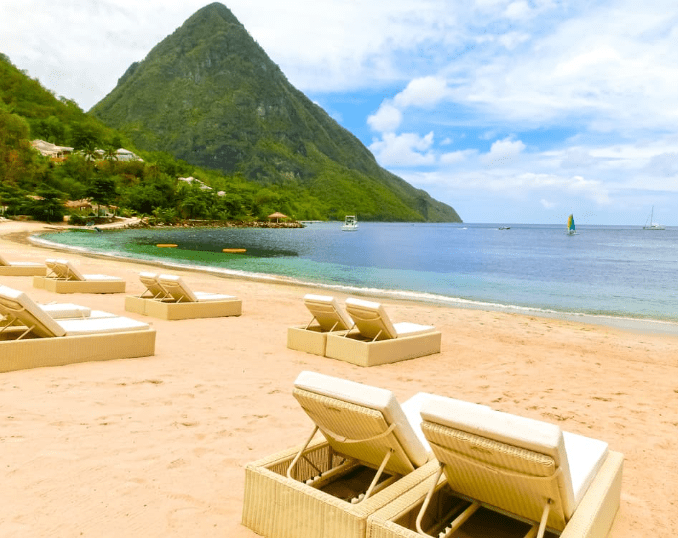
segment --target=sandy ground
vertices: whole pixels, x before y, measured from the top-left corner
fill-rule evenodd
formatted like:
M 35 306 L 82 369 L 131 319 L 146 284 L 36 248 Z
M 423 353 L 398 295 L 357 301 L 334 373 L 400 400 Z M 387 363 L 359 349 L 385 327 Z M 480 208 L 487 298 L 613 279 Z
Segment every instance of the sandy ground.
M 621 505 L 610 538 L 665 537 L 678 535 L 678 336 L 633 332 L 617 328 L 497 312 L 451 308 L 404 302 L 386 302 L 391 318 L 435 325 L 443 332 L 442 354 L 369 369 L 286 349 L 287 326 L 306 323 L 310 318 L 300 299 L 309 288 L 184 272 L 180 273 L 194 289 L 238 295 L 243 301 L 242 317 L 167 322 L 125 312 L 123 295 L 59 295 L 33 288 L 30 277 L 0 277 L 0 283 L 24 291 L 38 302 L 73 302 L 150 322 L 157 331 L 156 355 L 152 357 L 0 373 L 0 507 L 0 536 L 7 537 L 137 537 L 256 537 L 254 533 L 240 525 L 245 464 L 301 442 L 313 426 L 291 395 L 293 379 L 305 368 L 390 389 L 403 401 L 421 390 L 489 405 L 496 409 L 556 423 L 563 429 L 607 441 L 612 449 L 626 454 Z M 155 268 L 142 264 L 67 254 L 83 273 L 105 273 L 125 278 L 129 295 L 142 293 L 138 272 Z M 11 261 L 43 261 L 57 252 L 8 240 L 7 234 L 40 229 L 39 224 L 0 222 L 0 250 Z

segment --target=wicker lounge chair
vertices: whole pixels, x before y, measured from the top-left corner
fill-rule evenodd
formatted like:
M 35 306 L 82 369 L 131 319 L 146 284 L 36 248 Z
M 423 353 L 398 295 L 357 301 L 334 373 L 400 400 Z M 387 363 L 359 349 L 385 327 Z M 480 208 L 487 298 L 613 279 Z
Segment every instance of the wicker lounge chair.
M 43 264 L 32 262 L 11 262 L 7 260 L 0 253 L 0 276 L 45 276 L 47 267 Z
M 556 425 L 492 410 L 485 407 L 446 399 L 425 403 L 422 408 L 422 429 L 440 465 L 439 471 L 428 485 L 418 488 L 374 516 L 371 522 L 374 537 L 451 536 L 458 533 L 468 536 L 501 536 L 540 537 L 546 534 L 574 538 L 607 536 L 619 506 L 623 455 L 609 450 L 605 442 L 561 431 Z M 489 530 L 492 525 L 501 528 L 501 532 Z M 503 523 L 497 524 L 497 517 L 503 518 Z
M 0 285 L 0 314 L 4 315 L 0 332 L 0 372 L 29 368 L 60 365 L 78 362 L 149 356 L 154 354 L 155 332 L 149 325 L 129 318 L 109 315 L 98 315 L 77 319 L 54 319 L 22 292 Z
M 421 443 L 394 396 L 390 391 L 316 373 L 302 372 L 295 381 L 294 396 L 315 424 L 313 432 L 305 444 L 247 465 L 243 514 L 243 524 L 259 534 L 269 537 L 283 536 L 290 538 L 365 538 L 367 518 L 372 514 L 433 474 L 438 467 Z M 313 439 L 318 429 L 322 434 L 322 439 Z
M 304 326 L 288 328 L 287 339 L 287 347 L 317 355 L 324 356 L 326 348 L 327 334 L 335 332 L 348 331 L 353 325 L 353 321 L 340 306 L 335 297 L 311 294 L 306 294 L 303 302 L 312 315 L 312 319 Z
M 45 263 L 49 271 L 45 277 L 34 277 L 34 287 L 58 293 L 121 293 L 125 291 L 126 283 L 123 279 L 114 276 L 95 274 L 83 274 L 66 259 L 47 259 Z
M 380 303 L 352 298 L 347 298 L 346 303 L 346 310 L 355 323 L 355 329 L 341 335 L 328 335 L 325 356 L 346 361 L 362 366 L 369 366 L 400 361 L 440 352 L 441 334 L 435 327 L 407 322 L 392 323 L 385 309 Z
M 167 320 L 237 316 L 242 314 L 242 301 L 234 296 L 194 291 L 186 284 L 180 276 L 142 272 L 139 279 L 145 287 L 144 291 L 139 297 L 127 296 L 125 302 L 125 307 L 127 311 Z

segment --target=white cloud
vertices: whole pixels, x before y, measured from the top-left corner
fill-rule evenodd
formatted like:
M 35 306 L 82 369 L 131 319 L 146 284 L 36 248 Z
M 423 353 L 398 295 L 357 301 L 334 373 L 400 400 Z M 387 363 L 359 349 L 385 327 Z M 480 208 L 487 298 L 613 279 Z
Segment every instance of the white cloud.
M 502 140 L 495 141 L 492 145 L 489 152 L 481 157 L 482 162 L 489 165 L 501 166 L 506 164 L 520 154 L 526 147 L 524 143 L 520 140 L 514 141 L 509 137 Z
M 511 50 L 518 46 L 518 45 L 527 41 L 530 39 L 530 35 L 526 33 L 522 32 L 509 32 L 498 37 L 498 42 L 506 48 L 506 49 Z
M 445 153 L 440 156 L 440 163 L 443 165 L 450 165 L 460 163 L 466 161 L 471 157 L 477 154 L 477 150 L 460 150 L 462 151 L 457 151 Z
M 421 107 L 430 107 L 435 105 L 447 97 L 450 93 L 446 80 L 440 77 L 432 76 L 417 78 L 410 81 L 406 88 L 394 97 L 393 102 L 397 107 L 404 108 L 412 106 Z
M 527 17 L 531 15 L 531 11 L 528 3 L 524 0 L 520 0 L 511 3 L 505 10 L 504 14 L 507 18 L 514 19 L 522 19 Z
M 552 209 L 558 205 L 543 198 L 540 200 L 540 204 L 546 209 Z
M 405 133 L 398 135 L 391 133 L 385 133 L 381 140 L 376 140 L 371 144 L 369 149 L 374 153 L 380 164 L 384 166 L 407 167 L 415 166 L 430 165 L 435 162 L 435 156 L 433 152 L 429 151 L 433 143 L 434 134 L 431 130 L 426 136 L 421 137 L 415 133 Z
M 394 132 L 399 126 L 402 120 L 402 114 L 400 110 L 392 105 L 388 102 L 384 102 L 375 114 L 368 116 L 367 121 L 372 130 L 380 132 Z

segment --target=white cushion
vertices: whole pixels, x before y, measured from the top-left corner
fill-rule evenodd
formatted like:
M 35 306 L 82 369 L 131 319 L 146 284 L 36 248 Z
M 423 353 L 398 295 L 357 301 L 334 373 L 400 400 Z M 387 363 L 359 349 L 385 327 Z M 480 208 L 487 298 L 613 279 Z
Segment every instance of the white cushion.
M 218 301 L 231 300 L 236 299 L 236 297 L 228 295 L 196 291 L 194 293 L 199 303 L 200 302 Z
M 430 332 L 436 329 L 434 326 L 422 325 L 417 324 L 408 322 L 398 322 L 393 325 L 398 337 L 402 337 L 413 336 Z
M 422 466 L 428 459 L 427 450 L 419 440 L 414 429 L 391 391 L 384 389 L 308 371 L 301 371 L 294 384 L 297 388 L 375 410 L 381 413 L 388 424 L 396 424 L 393 432 L 410 460 L 416 466 Z
M 398 334 L 390 320 L 390 318 L 381 304 L 376 302 L 353 298 L 346 298 L 346 307 L 349 314 L 355 322 L 355 324 L 362 335 L 369 338 L 373 338 L 377 337 L 390 339 L 397 338 Z
M 33 327 L 31 332 L 38 336 L 43 337 L 63 336 L 65 332 L 63 328 L 23 292 L 4 286 L 0 286 L 0 313 L 4 315 L 8 314 L 16 316 L 26 327 Z
M 191 289 L 186 284 L 180 276 L 162 274 L 157 278 L 160 283 L 175 300 L 179 300 L 192 302 L 196 302 L 198 301 L 197 297 Z
M 559 482 L 562 504 L 566 517 L 570 517 L 576 507 L 570 471 L 562 433 L 559 427 L 545 422 L 497 411 L 481 406 L 468 407 L 467 403 L 445 398 L 445 401 L 428 401 L 423 404 L 421 413 L 424 420 L 463 431 L 513 446 L 550 456 L 561 471 L 562 478 Z
M 54 319 L 73 318 L 81 318 L 88 317 L 92 314 L 90 308 L 70 303 L 50 303 L 48 304 L 42 304 L 38 305 Z
M 434 406 L 436 401 L 440 402 L 451 399 L 437 395 L 423 392 L 418 392 L 402 404 L 401 407 L 414 431 L 417 437 L 429 453 L 431 450 L 430 446 L 421 428 L 422 419 L 421 410 L 426 402 L 433 402 Z M 461 406 L 467 406 L 470 411 L 475 407 L 491 408 L 483 405 L 458 400 L 454 400 Z
M 330 296 L 310 294 L 304 295 L 304 303 L 319 325 L 322 331 L 327 332 L 333 330 L 347 330 L 353 326 L 353 320 L 343 311 L 335 297 Z
M 122 279 L 118 277 L 108 275 L 94 274 L 87 274 L 81 275 L 83 278 L 83 280 L 90 281 L 121 281 Z
M 608 452 L 608 444 L 602 441 L 567 432 L 563 432 L 564 443 L 570 470 L 575 504 L 575 508 L 579 504 L 601 467 L 607 456 Z
M 149 328 L 148 324 L 125 317 L 119 316 L 114 317 L 91 318 L 68 320 L 60 320 L 59 324 L 66 333 L 66 336 L 70 336 L 121 332 L 145 330 Z

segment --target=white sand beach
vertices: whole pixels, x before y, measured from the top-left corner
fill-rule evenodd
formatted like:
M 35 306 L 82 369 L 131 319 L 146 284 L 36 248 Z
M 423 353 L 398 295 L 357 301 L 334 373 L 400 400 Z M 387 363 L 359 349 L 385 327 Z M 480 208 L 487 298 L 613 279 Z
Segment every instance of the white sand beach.
M 386 366 L 367 368 L 286 349 L 286 328 L 310 321 L 301 299 L 311 288 L 172 270 L 196 290 L 236 295 L 244 301 L 242 317 L 167 321 L 124 312 L 124 295 L 59 295 L 33 288 L 31 277 L 0 277 L 0 284 L 27 292 L 36 302 L 72 302 L 151 323 L 157 332 L 156 356 L 0 373 L 1 450 L 0 535 L 4 537 L 216 537 L 253 538 L 257 535 L 240 524 L 245 464 L 304 441 L 313 426 L 291 395 L 293 381 L 302 370 L 311 370 L 391 389 L 402 402 L 421 390 L 491 406 L 495 409 L 555 423 L 565 430 L 604 440 L 625 456 L 621 504 L 609 538 L 668 537 L 678 532 L 678 336 L 499 312 L 453 308 L 410 302 L 384 301 L 393 318 L 437 326 L 442 332 L 442 353 Z M 56 251 L 16 241 L 23 233 L 44 228 L 40 223 L 0 222 L 0 250 L 9 261 L 40 261 L 56 255 L 70 259 L 84 273 L 102 273 L 125 278 L 130 296 L 143 292 L 137 273 L 157 266 Z

